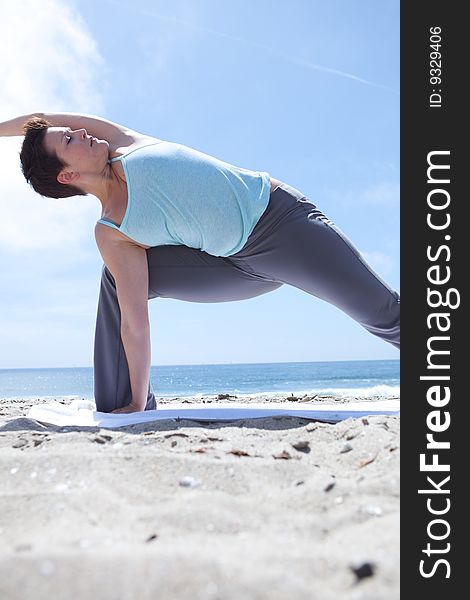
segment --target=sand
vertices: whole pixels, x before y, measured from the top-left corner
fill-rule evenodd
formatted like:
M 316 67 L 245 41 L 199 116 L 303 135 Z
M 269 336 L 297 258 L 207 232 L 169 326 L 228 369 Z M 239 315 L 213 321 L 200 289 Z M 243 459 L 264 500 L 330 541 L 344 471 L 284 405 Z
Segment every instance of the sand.
M 47 426 L 24 417 L 32 404 L 51 400 L 2 399 L 0 407 L 0 599 L 89 600 L 165 599 L 180 600 L 291 600 L 398 600 L 399 594 L 399 416 L 378 416 L 346 420 L 334 425 L 290 417 L 280 417 L 211 424 L 188 421 L 165 421 L 110 429 Z M 191 402 L 217 402 L 217 397 L 187 399 Z M 250 402 L 249 396 L 235 401 Z

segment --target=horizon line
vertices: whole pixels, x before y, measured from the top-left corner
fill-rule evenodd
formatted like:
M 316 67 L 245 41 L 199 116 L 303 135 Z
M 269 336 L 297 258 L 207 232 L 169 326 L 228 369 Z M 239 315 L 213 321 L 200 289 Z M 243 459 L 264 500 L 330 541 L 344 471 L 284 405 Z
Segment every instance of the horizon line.
M 150 368 L 167 367 L 179 367 L 202 366 L 233 366 L 256 365 L 296 364 L 310 364 L 333 363 L 358 362 L 371 362 L 398 361 L 401 359 L 385 358 L 380 359 L 351 359 L 329 360 L 303 361 L 283 361 L 261 362 L 246 362 L 206 363 L 151 364 Z M 0 371 L 29 370 L 66 369 L 93 369 L 93 366 L 59 366 L 57 367 L 0 367 Z

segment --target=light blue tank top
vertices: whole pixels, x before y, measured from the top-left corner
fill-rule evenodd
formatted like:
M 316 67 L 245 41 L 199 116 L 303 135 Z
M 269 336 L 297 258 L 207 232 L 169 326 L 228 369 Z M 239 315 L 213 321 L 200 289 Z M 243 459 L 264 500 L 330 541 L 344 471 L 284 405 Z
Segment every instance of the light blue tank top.
M 184 245 L 203 250 L 215 256 L 230 256 L 242 248 L 268 205 L 270 193 L 270 176 L 264 172 L 256 172 L 236 167 L 183 145 L 164 141 L 159 141 L 133 150 L 110 161 L 121 160 L 127 181 L 128 201 L 126 212 L 120 226 L 104 219 L 97 221 L 116 229 L 135 241 L 148 246 L 167 245 Z

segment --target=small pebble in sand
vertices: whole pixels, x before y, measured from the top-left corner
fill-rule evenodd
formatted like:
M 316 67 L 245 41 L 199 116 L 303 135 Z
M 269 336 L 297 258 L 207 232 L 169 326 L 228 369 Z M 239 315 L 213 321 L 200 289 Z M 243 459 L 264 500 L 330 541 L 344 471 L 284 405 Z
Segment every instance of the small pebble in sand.
M 381 516 L 383 512 L 381 508 L 379 506 L 371 505 L 370 504 L 363 507 L 362 508 L 362 512 L 372 516 Z
M 251 456 L 249 453 L 241 449 L 233 449 L 231 450 L 226 452 L 226 454 L 232 454 L 236 456 Z
M 341 453 L 347 453 L 353 450 L 353 447 L 349 444 L 345 444 L 340 452 Z
M 368 577 L 373 576 L 375 571 L 376 567 L 373 563 L 365 562 L 358 565 L 350 566 L 351 571 L 356 575 L 357 581 L 359 581 L 364 578 Z
M 308 441 L 299 441 L 291 444 L 293 448 L 297 450 L 305 453 L 309 453 L 311 450 L 310 446 Z
M 12 447 L 15 448 L 22 448 L 28 445 L 28 441 L 24 439 L 20 439 L 18 440 L 12 444 Z
M 179 480 L 179 485 L 183 487 L 195 487 L 200 486 L 202 482 L 199 480 L 193 477 L 189 476 L 185 476 Z
M 12 474 L 16 474 L 18 472 L 19 468 L 18 467 L 14 467 L 10 469 L 10 473 Z
M 158 538 L 158 535 L 154 533 L 155 534 L 152 534 L 145 540 L 147 544 L 148 543 L 150 542 L 153 541 Z
M 308 423 L 305 427 L 305 430 L 310 432 L 315 430 L 317 429 L 317 425 L 315 423 L 311 422 L 312 423 Z
M 100 444 L 104 444 L 112 439 L 112 436 L 104 434 L 100 434 L 90 439 L 95 442 Z
M 329 482 L 325 488 L 324 487 L 324 492 L 328 492 L 332 490 L 336 484 L 336 482 Z
M 292 458 L 292 457 L 288 451 L 284 450 L 283 451 L 272 455 L 274 459 L 283 459 L 288 460 Z

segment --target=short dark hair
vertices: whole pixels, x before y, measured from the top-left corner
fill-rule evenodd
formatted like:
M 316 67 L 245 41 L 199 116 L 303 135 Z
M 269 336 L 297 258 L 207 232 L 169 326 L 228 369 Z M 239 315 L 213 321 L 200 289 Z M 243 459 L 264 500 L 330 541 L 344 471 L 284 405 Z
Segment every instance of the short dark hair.
M 20 154 L 22 172 L 28 182 L 36 192 L 43 196 L 51 198 L 63 198 L 78 195 L 86 195 L 86 193 L 76 186 L 69 184 L 63 184 L 58 181 L 57 177 L 61 170 L 67 166 L 64 162 L 59 159 L 56 154 L 47 152 L 44 147 L 44 139 L 47 128 L 54 126 L 45 119 L 40 117 L 33 117 L 24 124 L 23 129 L 25 135 Z

